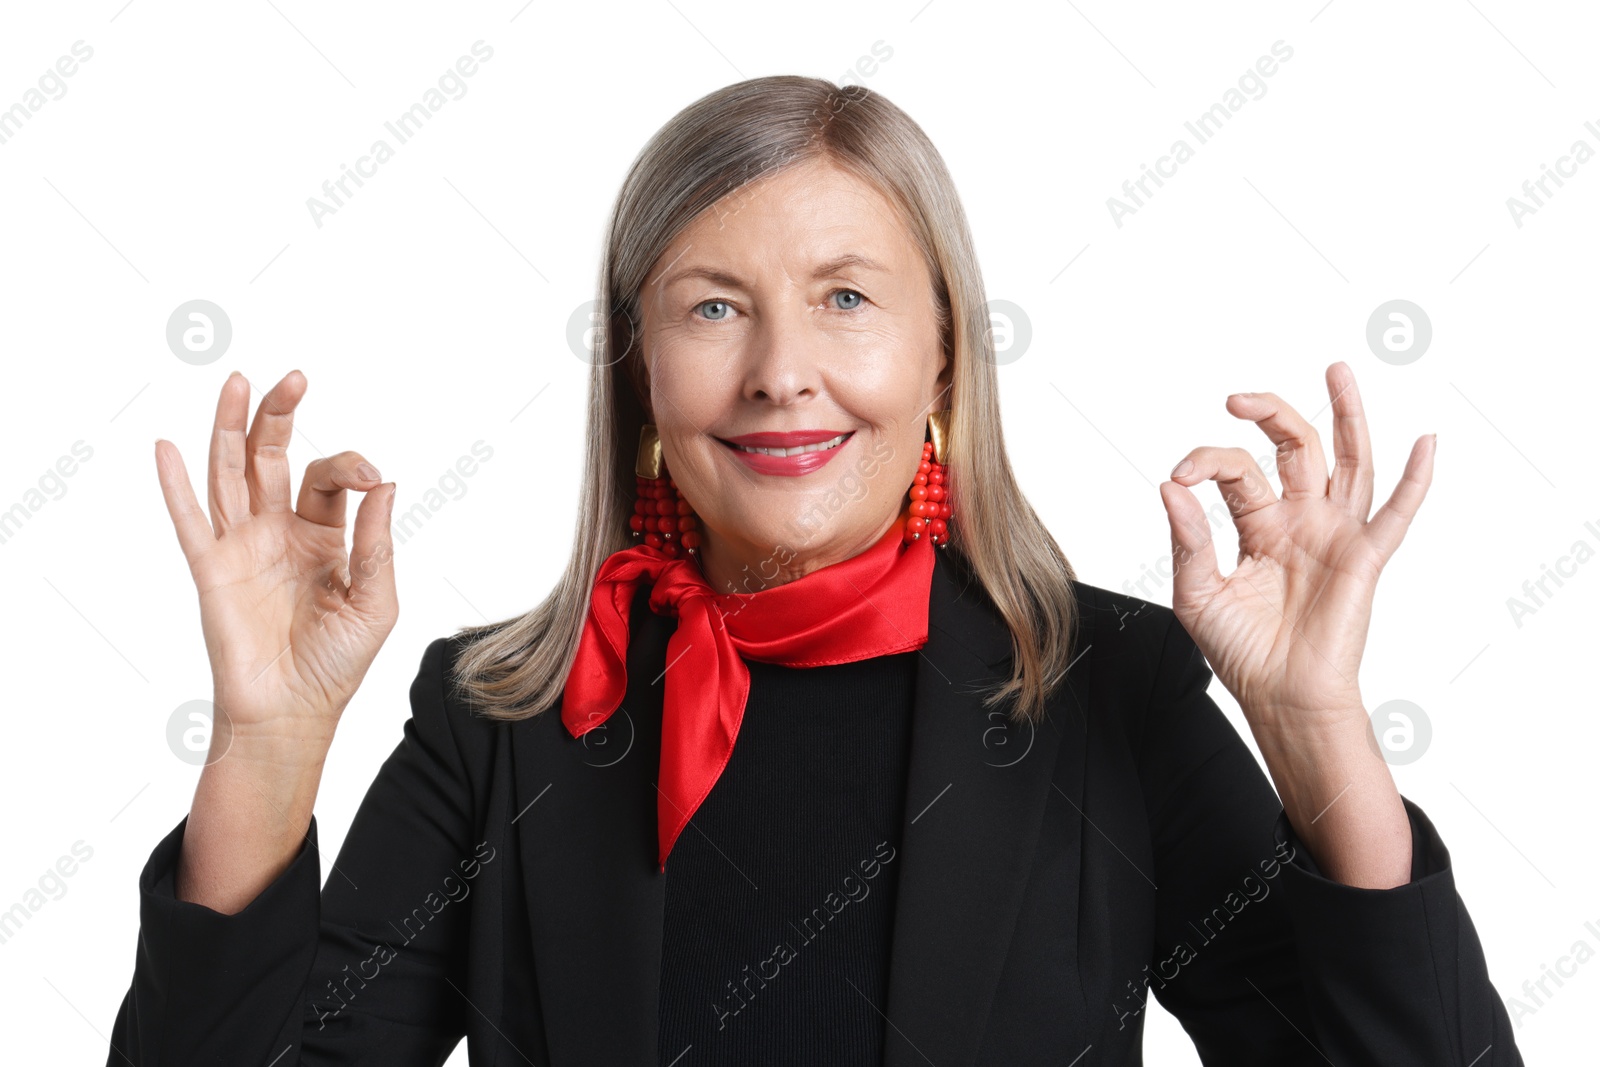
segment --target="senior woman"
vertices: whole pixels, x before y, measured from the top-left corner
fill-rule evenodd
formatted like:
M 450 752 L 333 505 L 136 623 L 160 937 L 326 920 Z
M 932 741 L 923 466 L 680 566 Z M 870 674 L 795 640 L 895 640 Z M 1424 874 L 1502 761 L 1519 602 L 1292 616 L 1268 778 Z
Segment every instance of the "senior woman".
M 1274 394 L 1235 394 L 1229 408 L 1277 443 L 1281 499 L 1242 448 L 1195 448 L 1161 487 L 1177 563 L 1172 610 L 1082 583 L 1018 488 L 1005 455 L 985 298 L 967 224 L 948 172 L 920 127 L 878 93 L 787 75 L 743 81 L 695 101 L 655 135 L 625 178 L 605 242 L 580 516 L 570 561 L 555 591 L 526 615 L 436 639 L 423 654 L 402 739 L 370 787 L 322 889 L 313 798 L 336 724 L 397 617 L 388 521 L 396 489 L 354 451 L 310 462 L 292 509 L 286 449 L 306 378 L 292 371 L 265 396 L 247 433 L 248 385 L 237 375 L 222 385 L 209 461 L 209 524 L 172 444 L 155 449 L 163 493 L 197 586 L 216 687 L 217 731 L 189 813 L 155 848 L 141 876 L 141 940 L 107 1063 L 439 1064 L 465 1035 L 471 1064 L 1137 1064 L 1147 995 L 1177 1014 L 1207 1064 L 1521 1064 L 1440 838 L 1420 808 L 1400 796 L 1374 744 L 1356 681 L 1376 580 L 1425 494 L 1434 444 L 1419 440 L 1392 497 L 1373 515 L 1369 440 L 1351 370 L 1330 367 L 1336 462 L 1330 477 L 1316 430 Z M 1217 480 L 1241 535 L 1241 564 L 1223 578 L 1192 485 Z M 1244 710 L 1272 782 L 1206 692 L 1213 668 Z M 363 493 L 347 558 L 343 527 L 348 492 Z

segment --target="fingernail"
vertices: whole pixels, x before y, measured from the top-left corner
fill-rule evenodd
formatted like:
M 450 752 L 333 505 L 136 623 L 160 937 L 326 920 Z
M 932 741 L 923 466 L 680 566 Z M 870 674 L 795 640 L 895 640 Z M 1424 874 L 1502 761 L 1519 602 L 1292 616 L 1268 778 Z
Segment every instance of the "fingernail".
M 386 510 L 386 518 L 392 516 L 395 500 L 398 491 L 397 484 L 391 490 Z
M 1186 458 L 1171 471 L 1172 477 L 1181 477 L 1191 472 L 1194 467 L 1193 461 Z
M 380 480 L 380 475 L 378 470 L 368 463 L 363 462 L 358 465 L 356 472 L 363 480 Z

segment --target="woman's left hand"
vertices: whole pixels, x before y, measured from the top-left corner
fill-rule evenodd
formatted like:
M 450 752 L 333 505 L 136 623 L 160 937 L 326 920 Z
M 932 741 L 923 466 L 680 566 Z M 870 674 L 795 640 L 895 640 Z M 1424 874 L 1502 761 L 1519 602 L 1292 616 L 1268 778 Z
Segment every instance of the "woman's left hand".
M 1362 845 L 1362 825 L 1339 818 L 1316 834 L 1311 829 L 1341 778 L 1381 787 L 1380 776 L 1393 796 L 1347 807 L 1385 813 L 1371 829 L 1394 837 L 1398 810 L 1409 864 L 1409 828 L 1386 766 L 1370 744 L 1370 727 L 1359 690 L 1358 675 L 1378 576 L 1400 544 L 1430 485 L 1435 447 L 1433 435 L 1418 438 L 1391 498 L 1369 519 L 1374 481 L 1369 434 L 1352 370 L 1340 361 L 1325 372 L 1333 410 L 1335 465 L 1330 478 L 1317 429 L 1272 392 L 1233 394 L 1227 401 L 1231 414 L 1255 422 L 1275 445 L 1283 496 L 1277 496 L 1251 454 L 1243 448 L 1200 447 L 1191 451 L 1160 488 L 1171 526 L 1175 569 L 1173 609 L 1224 685 L 1238 701 L 1261 747 L 1291 820 L 1315 854 L 1317 837 L 1331 850 Z M 1185 487 L 1216 479 L 1239 534 L 1239 562 L 1229 576 L 1220 574 L 1207 518 L 1195 494 Z M 1316 855 L 1325 867 L 1341 857 Z M 1378 766 L 1363 763 L 1359 746 Z

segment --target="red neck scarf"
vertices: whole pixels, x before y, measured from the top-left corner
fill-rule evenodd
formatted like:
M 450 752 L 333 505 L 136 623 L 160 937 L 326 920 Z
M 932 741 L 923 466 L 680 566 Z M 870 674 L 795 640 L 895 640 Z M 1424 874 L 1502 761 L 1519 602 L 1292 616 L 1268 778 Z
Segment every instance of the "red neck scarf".
M 649 606 L 655 613 L 679 618 L 667 645 L 658 795 L 659 862 L 662 873 L 672 845 L 715 783 L 731 755 L 748 697 L 749 670 L 742 658 L 794 667 L 823 666 L 918 649 L 926 643 L 934 548 L 926 536 L 906 546 L 899 521 L 870 549 L 779 586 L 750 593 L 716 594 L 695 562 L 640 545 L 613 553 L 600 566 L 574 664 L 564 687 L 562 721 L 575 738 L 604 723 L 620 704 L 625 692 L 630 607 L 641 583 L 651 584 Z

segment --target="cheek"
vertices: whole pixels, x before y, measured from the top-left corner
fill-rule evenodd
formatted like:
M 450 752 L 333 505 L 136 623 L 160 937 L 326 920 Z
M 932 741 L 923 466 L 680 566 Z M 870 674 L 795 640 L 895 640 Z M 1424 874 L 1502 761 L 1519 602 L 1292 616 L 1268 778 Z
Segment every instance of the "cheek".
M 737 395 L 737 382 L 728 371 L 728 362 L 718 357 L 709 358 L 698 345 L 666 338 L 652 349 L 655 366 L 651 373 L 651 398 L 655 424 L 662 440 L 668 471 L 678 484 L 679 491 L 701 515 L 717 510 L 713 503 L 721 492 L 719 487 L 722 476 L 716 451 L 723 447 L 703 431 L 724 417 Z
M 878 465 L 892 468 L 907 462 L 904 453 L 920 446 L 926 422 L 926 407 L 931 396 L 924 381 L 903 366 L 884 369 L 857 367 L 853 373 L 834 379 L 832 393 L 841 408 L 870 429 L 872 440 L 865 443 L 869 454 L 874 454 Z
M 922 407 L 932 398 L 937 366 L 938 338 L 927 330 L 896 322 L 846 338 L 832 355 L 829 382 L 835 395 L 862 419 L 875 425 L 890 427 L 918 420 Z
M 738 395 L 739 387 L 736 361 L 732 354 L 684 339 L 666 339 L 653 346 L 650 375 L 652 407 L 659 427 L 675 426 L 685 436 L 716 422 Z

